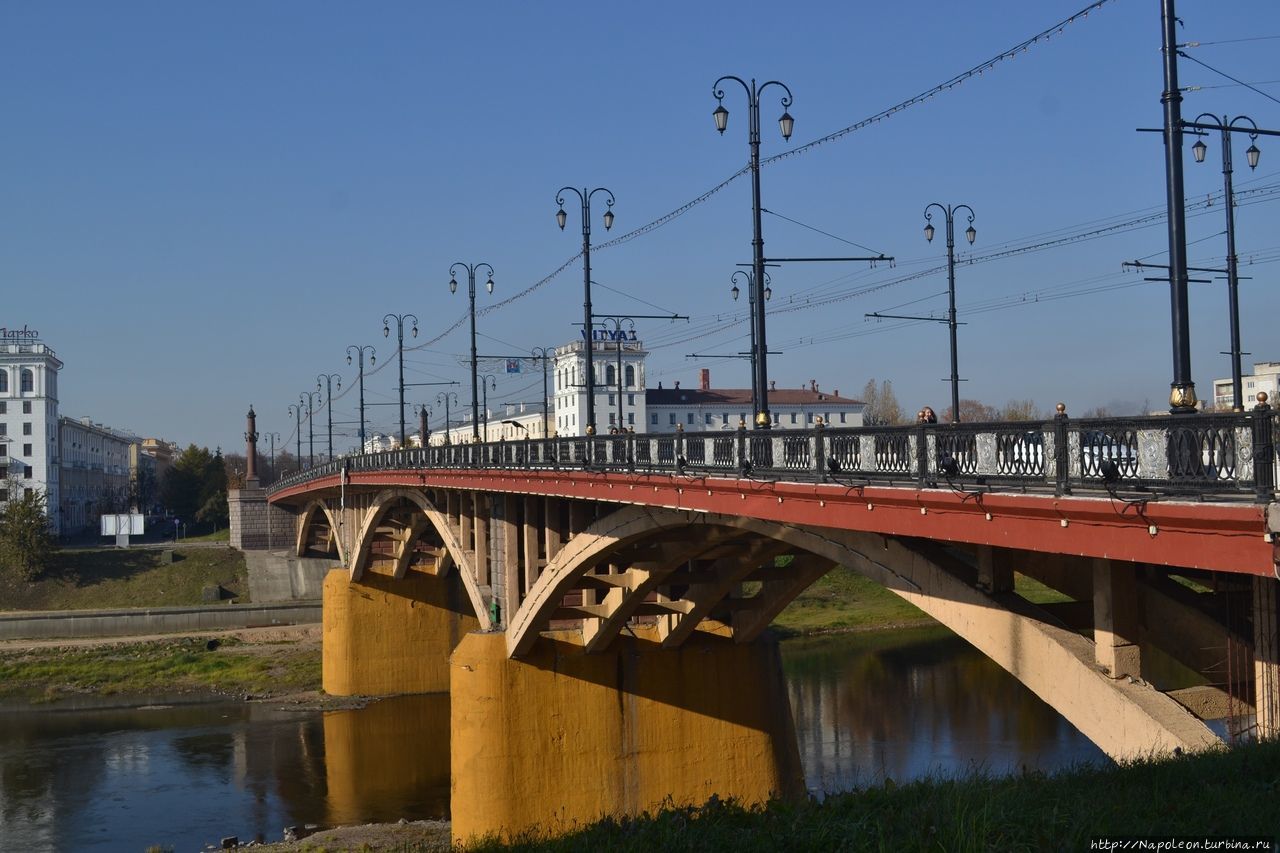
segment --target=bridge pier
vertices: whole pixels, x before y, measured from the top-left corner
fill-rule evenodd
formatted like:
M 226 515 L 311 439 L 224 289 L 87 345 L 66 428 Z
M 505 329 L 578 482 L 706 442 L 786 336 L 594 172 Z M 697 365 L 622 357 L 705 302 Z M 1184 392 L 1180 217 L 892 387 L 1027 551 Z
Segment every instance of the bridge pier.
M 548 632 L 525 658 L 509 659 L 503 633 L 472 633 L 463 638 L 451 658 L 451 806 L 455 843 L 494 832 L 508 838 L 528 830 L 557 835 L 609 815 L 638 815 L 665 805 L 699 805 L 714 795 L 750 804 L 803 793 L 803 782 L 791 713 L 775 641 L 763 640 L 742 644 L 706 634 L 689 639 L 681 648 L 664 650 L 653 627 L 635 626 L 634 636 L 618 639 L 602 653 L 586 654 L 579 631 Z
M 1257 720 L 1257 735 L 1259 739 L 1272 739 L 1280 737 L 1280 630 L 1280 581 L 1270 578 L 1254 577 L 1254 590 L 1255 680 Z
M 411 570 L 400 578 L 366 571 L 358 582 L 351 580 L 347 569 L 335 569 L 327 575 L 324 582 L 322 680 L 325 693 L 336 696 L 447 692 L 450 688 L 448 657 L 466 633 L 480 627 L 455 571 L 437 576 Z
M 1135 569 L 1133 565 L 1095 557 L 1092 561 L 1093 573 L 1093 593 L 1095 660 L 1112 678 L 1141 677 L 1139 634 L 1140 627 L 1139 598 Z

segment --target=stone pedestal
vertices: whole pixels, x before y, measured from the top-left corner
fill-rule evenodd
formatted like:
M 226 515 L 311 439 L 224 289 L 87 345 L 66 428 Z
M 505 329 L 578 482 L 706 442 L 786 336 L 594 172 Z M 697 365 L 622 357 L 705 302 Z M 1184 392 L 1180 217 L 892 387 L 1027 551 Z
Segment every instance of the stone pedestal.
M 229 491 L 228 496 L 230 527 L 230 546 L 239 550 L 293 549 L 296 537 L 296 518 L 290 509 L 268 504 L 266 490 L 262 488 L 248 487 Z

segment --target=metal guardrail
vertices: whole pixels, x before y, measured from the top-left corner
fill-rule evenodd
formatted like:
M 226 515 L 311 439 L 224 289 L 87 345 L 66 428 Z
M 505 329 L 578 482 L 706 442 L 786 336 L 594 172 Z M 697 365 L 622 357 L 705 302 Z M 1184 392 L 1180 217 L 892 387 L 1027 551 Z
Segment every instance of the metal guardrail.
M 284 477 L 271 487 L 270 494 L 347 470 L 351 472 L 414 469 L 577 470 L 696 476 L 734 477 L 788 481 L 1010 491 L 1051 491 L 1058 496 L 1080 490 L 1125 490 L 1159 495 L 1214 496 L 1273 500 L 1276 481 L 1276 413 L 1268 408 L 1240 413 L 1089 419 L 1058 417 L 1041 421 L 917 425 L 907 426 L 789 430 L 637 434 L 521 440 L 433 446 L 351 456 Z

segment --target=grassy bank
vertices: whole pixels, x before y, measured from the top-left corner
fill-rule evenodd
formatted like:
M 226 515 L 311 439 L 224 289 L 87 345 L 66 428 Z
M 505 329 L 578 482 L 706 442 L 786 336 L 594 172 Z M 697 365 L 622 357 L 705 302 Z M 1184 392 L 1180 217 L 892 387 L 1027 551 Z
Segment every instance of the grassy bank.
M 1277 797 L 1280 793 L 1280 742 L 1209 754 L 1107 768 L 1073 770 L 1050 776 L 1037 773 L 999 779 L 977 777 L 956 781 L 926 781 L 900 786 L 890 783 L 863 791 L 794 803 L 776 803 L 754 810 L 717 802 L 700 808 L 668 810 L 652 817 L 628 821 L 605 821 L 558 840 L 525 840 L 508 846 L 490 841 L 467 848 L 474 851 L 574 851 L 733 850 L 737 852 L 787 850 L 929 850 L 964 851 L 1013 850 L 1088 850 L 1093 836 L 1186 836 L 1261 835 L 1274 839 L 1277 831 Z
M 279 641 L 249 644 L 231 636 L 210 644 L 210 640 L 187 637 L 155 642 L 44 648 L 0 652 L 0 698 L 48 701 L 84 694 L 107 695 L 141 695 L 191 692 L 204 693 L 270 695 L 316 690 L 320 688 L 320 656 L 318 642 Z
M 57 553 L 50 571 L 38 581 L 30 583 L 0 572 L 0 610 L 49 610 L 196 605 L 202 603 L 202 588 L 218 584 L 239 601 L 248 601 L 247 571 L 242 553 L 228 548 L 178 548 L 174 552 L 174 563 L 164 563 L 161 549 L 61 549 Z

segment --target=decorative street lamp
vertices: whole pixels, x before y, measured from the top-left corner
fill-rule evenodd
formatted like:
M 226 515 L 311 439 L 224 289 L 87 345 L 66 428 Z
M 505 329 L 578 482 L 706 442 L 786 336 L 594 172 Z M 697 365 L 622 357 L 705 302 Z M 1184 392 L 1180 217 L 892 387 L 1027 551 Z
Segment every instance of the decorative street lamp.
M 309 468 L 314 466 L 314 437 L 313 422 L 312 418 L 316 401 L 320 396 L 318 391 L 301 392 L 299 403 L 301 404 L 305 403 L 307 407 L 307 417 L 309 432 L 309 443 L 308 466 Z
M 969 227 L 965 230 L 965 236 L 970 245 L 976 240 L 976 230 L 972 225 L 975 215 L 971 207 L 963 204 L 955 206 L 943 205 L 935 202 L 926 206 L 924 214 L 926 221 L 924 231 L 927 241 L 931 242 L 935 233 L 931 220 L 930 210 L 935 207 L 944 214 L 946 227 L 948 283 L 949 305 L 947 320 L 950 336 L 952 423 L 960 423 L 956 309 L 955 294 L 954 222 L 954 214 L 962 210 L 968 212 Z
M 767 396 L 768 380 L 764 306 L 765 264 L 762 232 L 759 166 L 760 128 L 759 99 L 762 92 L 770 86 L 777 86 L 786 93 L 780 100 L 785 111 L 779 119 L 780 130 L 784 140 L 790 140 L 795 121 L 786 109 L 792 104 L 792 94 L 788 87 L 779 81 L 771 80 L 757 87 L 754 78 L 749 84 L 738 76 L 726 75 L 717 80 L 713 86 L 713 94 L 718 104 L 713 113 L 716 128 L 723 135 L 727 126 L 729 114 L 722 102 L 725 95 L 720 85 L 727 80 L 738 82 L 746 92 L 748 104 L 748 132 L 750 152 L 750 169 L 752 178 L 753 242 L 753 275 L 751 283 L 756 310 L 753 320 L 753 397 L 756 405 L 755 428 L 768 430 L 772 425 Z
M 263 435 L 270 440 L 270 470 L 271 482 L 273 483 L 277 480 L 275 465 L 275 443 L 281 439 L 280 433 L 276 432 L 268 432 Z
M 610 230 L 615 218 L 611 209 L 615 201 L 613 193 L 607 188 L 599 187 L 589 190 L 566 186 L 557 192 L 556 203 L 560 206 L 555 216 L 560 229 L 564 230 L 567 220 L 567 214 L 564 208 L 564 193 L 570 190 L 580 198 L 583 236 L 584 300 L 584 338 L 586 406 L 585 435 L 595 435 L 595 387 L 593 353 L 594 348 L 593 333 L 593 316 L 591 300 L 590 255 L 590 202 L 595 193 L 602 192 L 607 196 L 607 208 L 602 218 L 606 231 Z
M 488 279 L 485 286 L 488 293 L 492 294 L 494 289 L 493 268 L 487 263 L 468 264 L 464 262 L 457 262 L 450 266 L 451 279 L 449 283 L 450 293 L 456 293 L 458 285 L 455 273 L 455 268 L 462 267 L 467 271 L 468 281 L 469 310 L 470 322 L 472 412 L 473 440 L 478 438 L 477 356 L 475 299 L 476 295 L 476 272 L 481 266 L 488 270 Z
M 543 377 L 543 399 L 544 405 L 542 438 L 549 438 L 549 405 L 548 372 L 549 360 L 554 354 L 554 348 L 536 347 L 530 350 L 532 357 L 541 361 Z
M 366 437 L 365 424 L 364 365 L 365 351 L 369 353 L 369 366 L 376 364 L 376 352 L 373 346 L 350 345 L 347 349 L 347 363 L 352 365 L 352 351 L 355 349 L 358 361 L 359 409 L 360 425 L 359 429 L 360 453 L 365 453 L 365 441 Z
M 737 282 L 738 276 L 743 276 L 747 286 L 750 312 L 749 320 L 751 343 L 749 355 L 751 367 L 752 383 L 752 406 L 754 411 L 759 411 L 759 401 L 756 396 L 757 390 L 755 386 L 756 342 L 756 302 L 752 283 L 754 278 L 752 273 L 744 270 L 738 270 L 731 275 L 731 282 Z M 771 297 L 770 277 L 767 271 L 765 277 L 764 300 L 768 301 Z M 739 287 L 734 283 L 730 291 L 734 301 L 738 300 L 740 293 Z
M 295 426 L 297 438 L 297 463 L 300 471 L 302 466 L 301 459 L 301 417 L 302 409 L 300 405 L 289 404 L 288 409 L 288 413 L 295 416 Z
M 490 374 L 484 374 L 479 377 L 481 390 L 483 397 L 483 423 L 484 441 L 488 442 L 488 434 L 487 430 L 488 424 L 487 391 L 491 389 L 496 391 L 496 377 Z
M 1251 118 L 1243 115 L 1230 118 L 1224 115 L 1219 123 L 1217 116 L 1205 113 L 1186 125 L 1200 130 L 1217 129 L 1221 135 L 1227 244 L 1227 256 L 1226 265 L 1229 300 L 1233 404 L 1234 411 L 1243 411 L 1241 351 L 1239 319 L 1238 276 L 1238 262 L 1235 245 L 1233 175 L 1231 133 L 1238 122 L 1248 122 L 1251 145 L 1245 152 L 1250 170 L 1255 169 L 1260 159 L 1260 151 L 1256 145 L 1257 135 L 1261 133 L 1274 134 L 1260 130 Z M 1196 163 L 1204 162 L 1208 146 L 1199 139 L 1191 148 Z
M 405 427 L 405 415 L 403 353 L 404 324 L 406 320 L 412 320 L 412 335 L 416 338 L 418 331 L 417 325 L 418 319 L 414 314 L 386 314 L 384 318 L 384 337 L 388 337 L 390 332 L 389 321 L 394 320 L 396 324 L 398 343 L 399 383 L 399 406 L 400 448 L 404 447 L 406 442 Z
M 443 404 L 445 408 L 446 419 L 445 422 L 445 432 L 444 443 L 447 445 L 451 443 L 450 432 L 451 425 L 450 418 L 450 403 L 457 404 L 458 401 L 456 392 L 442 392 L 437 395 L 436 400 L 438 404 Z
M 324 383 L 326 391 L 325 398 L 326 402 L 328 437 L 328 460 L 333 461 L 332 426 L 332 394 L 335 381 L 338 389 L 341 390 L 341 378 L 338 373 L 318 374 L 317 381 L 317 390 L 321 389 L 321 383 Z

